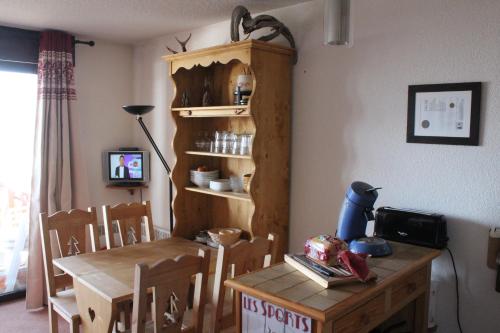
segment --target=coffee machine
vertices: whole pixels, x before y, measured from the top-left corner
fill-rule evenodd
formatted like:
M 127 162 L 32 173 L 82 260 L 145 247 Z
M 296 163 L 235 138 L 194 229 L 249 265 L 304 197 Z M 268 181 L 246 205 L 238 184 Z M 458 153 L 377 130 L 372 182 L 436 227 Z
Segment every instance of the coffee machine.
M 388 255 L 392 254 L 392 250 L 387 241 L 381 238 L 366 236 L 366 227 L 368 222 L 375 219 L 373 214 L 374 204 L 378 196 L 377 190 L 381 189 L 359 181 L 355 181 L 348 187 L 339 217 L 339 222 L 337 236 L 348 243 L 350 251 L 357 253 L 363 253 L 371 255 L 375 257 Z

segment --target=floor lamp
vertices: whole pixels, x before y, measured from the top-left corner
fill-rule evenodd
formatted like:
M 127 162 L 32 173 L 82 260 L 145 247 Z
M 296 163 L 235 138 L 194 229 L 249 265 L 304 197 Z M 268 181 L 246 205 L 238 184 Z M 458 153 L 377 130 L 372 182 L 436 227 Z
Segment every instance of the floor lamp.
M 153 110 L 155 106 L 149 105 L 128 105 L 122 107 L 125 111 L 135 116 L 153 147 L 159 158 L 166 170 L 168 174 L 169 182 L 169 207 L 170 229 L 170 235 L 172 238 L 173 228 L 173 222 L 172 199 L 172 187 L 171 170 L 151 135 L 148 130 L 142 119 L 142 115 L 147 113 Z

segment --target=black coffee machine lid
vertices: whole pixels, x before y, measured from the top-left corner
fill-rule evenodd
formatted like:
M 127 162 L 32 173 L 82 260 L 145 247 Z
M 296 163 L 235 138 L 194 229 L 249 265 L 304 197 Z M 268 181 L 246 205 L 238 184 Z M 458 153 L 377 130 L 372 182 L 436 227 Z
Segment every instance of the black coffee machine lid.
M 354 181 L 348 189 L 346 193 L 346 197 L 355 204 L 367 208 L 372 208 L 378 196 L 377 188 L 373 187 L 373 186 L 363 182 L 359 181 Z

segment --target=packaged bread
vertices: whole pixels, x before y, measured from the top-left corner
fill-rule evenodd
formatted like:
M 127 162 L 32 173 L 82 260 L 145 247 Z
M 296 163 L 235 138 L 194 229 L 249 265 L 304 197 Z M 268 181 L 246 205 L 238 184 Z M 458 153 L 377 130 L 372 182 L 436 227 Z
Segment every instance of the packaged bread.
M 340 251 L 349 249 L 348 248 L 347 244 L 342 240 L 330 235 L 320 235 L 315 237 L 309 238 L 306 242 L 304 248 L 305 253 L 308 257 L 325 265 L 335 265 L 337 260 L 337 255 Z

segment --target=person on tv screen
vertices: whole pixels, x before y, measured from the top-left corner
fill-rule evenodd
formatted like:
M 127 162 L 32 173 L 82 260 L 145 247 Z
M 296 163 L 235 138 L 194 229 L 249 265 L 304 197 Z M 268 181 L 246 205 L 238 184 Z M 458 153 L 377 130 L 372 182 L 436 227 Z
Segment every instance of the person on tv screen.
M 126 165 L 125 167 L 125 162 L 124 155 L 120 155 L 119 160 L 119 166 L 116 167 L 115 172 L 115 177 L 117 178 L 124 179 L 128 179 L 130 178 L 129 169 Z

